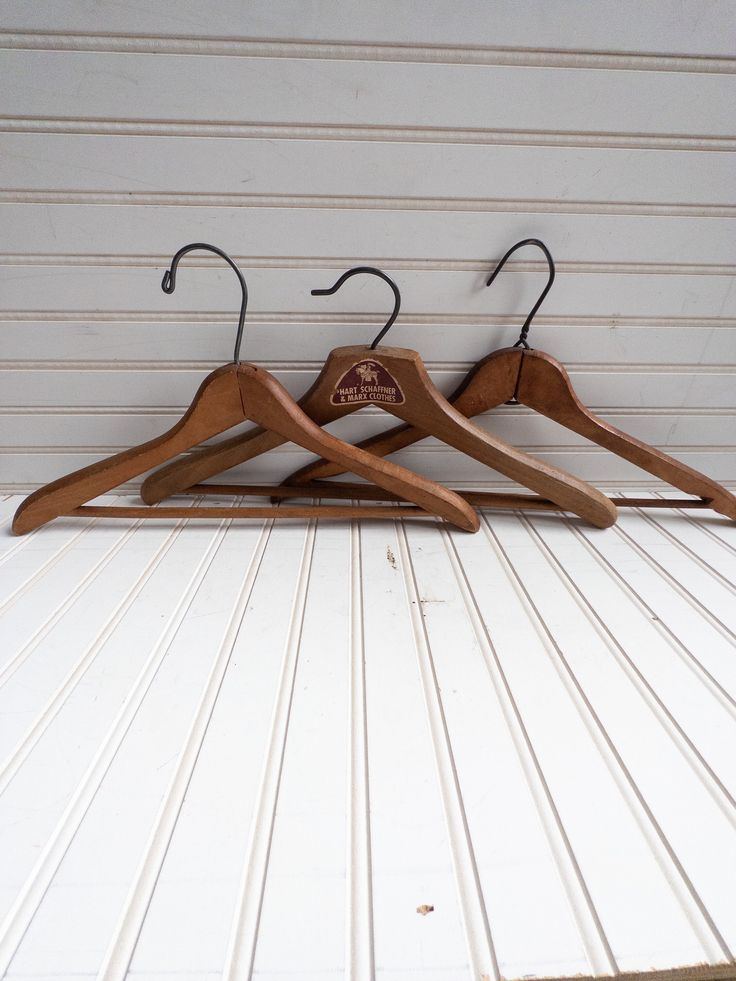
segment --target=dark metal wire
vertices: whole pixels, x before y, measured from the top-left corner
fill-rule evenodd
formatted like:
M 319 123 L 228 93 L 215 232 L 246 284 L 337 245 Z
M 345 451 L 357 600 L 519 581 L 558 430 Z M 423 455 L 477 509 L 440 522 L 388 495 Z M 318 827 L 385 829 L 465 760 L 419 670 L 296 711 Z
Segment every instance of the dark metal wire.
M 331 295 L 338 291 L 343 284 L 351 277 L 358 274 L 369 274 L 377 276 L 389 284 L 394 294 L 395 302 L 393 312 L 370 346 L 370 349 L 375 349 L 397 318 L 401 304 L 401 295 L 396 283 L 387 275 L 377 268 L 368 266 L 359 266 L 346 271 L 330 289 L 311 289 L 311 296 L 322 296 Z
M 164 274 L 161 285 L 164 292 L 170 294 L 174 293 L 176 282 L 176 274 L 178 263 L 184 255 L 193 250 L 200 250 L 211 251 L 225 260 L 235 272 L 238 277 L 241 286 L 242 298 L 235 344 L 233 360 L 236 364 L 241 362 L 240 354 L 248 297 L 248 292 L 246 283 L 242 273 L 233 260 L 222 250 L 217 247 L 204 243 L 192 243 L 180 249 L 173 257 L 170 267 Z
M 516 250 L 528 245 L 534 245 L 542 250 L 547 259 L 549 270 L 549 278 L 543 291 L 528 315 L 523 326 L 518 341 L 512 346 L 530 349 L 527 338 L 533 319 L 552 286 L 555 278 L 555 267 L 553 258 L 545 244 L 537 239 L 531 238 L 520 241 L 510 248 L 494 269 L 487 281 L 486 286 L 490 286 L 509 258 Z

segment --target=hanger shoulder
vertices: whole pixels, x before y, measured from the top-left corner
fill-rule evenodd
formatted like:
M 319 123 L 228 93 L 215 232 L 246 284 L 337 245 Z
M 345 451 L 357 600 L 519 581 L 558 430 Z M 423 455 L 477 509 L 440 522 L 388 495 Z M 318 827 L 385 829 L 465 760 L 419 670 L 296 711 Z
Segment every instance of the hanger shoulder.
M 376 457 L 383 458 L 414 444 L 422 439 L 427 438 L 428 434 L 411 425 L 405 423 L 373 436 L 359 442 L 355 445 Z M 290 475 L 284 483 L 294 486 L 346 473 L 339 465 L 326 460 L 321 459 L 307 464 Z
M 491 353 L 475 365 L 447 401 L 466 417 L 471 418 L 508 401 L 514 396 L 521 363 L 522 350 L 516 348 L 506 348 Z M 358 446 L 377 456 L 384 457 L 410 446 L 428 436 L 426 430 L 407 424 L 403 424 L 361 441 Z M 288 478 L 288 484 L 297 484 L 339 475 L 342 471 L 336 465 L 321 459 L 302 468 Z
M 257 366 L 231 364 L 217 370 L 205 379 L 186 414 L 172 429 L 154 439 L 59 479 L 32 494 L 21 504 L 14 518 L 13 529 L 16 534 L 26 533 L 58 516 L 72 512 L 96 497 L 200 442 L 240 422 L 249 419 L 289 440 L 341 464 L 382 487 L 417 505 L 425 511 L 442 517 L 464 530 L 477 531 L 480 522 L 472 507 L 451 491 L 425 478 L 348 445 L 323 430 L 307 416 L 275 378 Z
M 601 493 L 585 482 L 557 468 L 539 461 L 472 423 L 442 395 L 431 380 L 420 357 L 416 352 L 393 349 L 387 365 L 407 394 L 405 402 L 392 407 L 392 411 L 411 424 L 541 495 L 599 527 L 607 527 L 615 522 L 617 515 L 616 507 Z
M 161 463 L 239 422 L 243 419 L 242 403 L 234 365 L 226 365 L 213 372 L 203 381 L 188 410 L 176 425 L 160 436 L 137 446 L 121 452 L 54 481 L 34 492 L 22 502 L 15 514 L 12 527 L 15 534 L 24 534 L 64 514 Z
M 418 353 L 412 350 L 396 348 L 377 348 L 362 360 L 379 366 L 370 378 L 370 385 L 385 390 L 384 397 L 390 397 L 391 402 L 383 402 L 378 398 L 364 399 L 378 404 L 424 434 L 432 435 L 549 499 L 600 527 L 607 527 L 616 520 L 616 509 L 606 497 L 586 483 L 554 467 L 541 463 L 473 424 L 447 401 L 432 382 Z M 366 349 L 341 348 L 333 352 L 338 369 L 332 377 L 347 378 L 344 387 L 348 393 L 354 381 L 351 373 L 355 367 L 355 353 Z M 334 391 L 339 393 L 342 380 Z
M 427 414 L 423 414 L 423 419 L 430 423 L 427 427 L 432 434 L 489 467 L 534 491 L 542 497 L 555 502 L 564 510 L 573 512 L 598 527 L 608 527 L 615 522 L 617 515 L 616 507 L 600 492 L 584 481 L 555 467 L 535 459 L 470 422 L 460 413 L 448 406 L 451 412 L 443 411 L 443 417 L 427 418 Z
M 505 403 L 514 398 L 519 377 L 523 352 L 520 348 L 509 347 L 495 351 L 476 363 L 456 390 L 449 398 L 454 407 L 464 415 L 471 418 Z
M 280 435 L 258 426 L 248 431 L 223 440 L 212 446 L 203 447 L 183 459 L 175 459 L 155 471 L 144 480 L 140 493 L 142 499 L 149 505 L 157 503 L 207 479 L 283 444 L 287 441 Z
M 563 365 L 549 354 L 536 350 L 528 350 L 523 352 L 516 395 L 523 404 L 567 426 L 566 420 L 577 425 L 596 424 L 605 428 L 606 424 L 596 418 L 593 414 L 580 400 L 574 390 L 568 374 Z
M 212 446 L 201 448 L 186 458 L 173 460 L 147 477 L 141 488 L 141 497 L 148 504 L 154 504 L 188 489 L 285 443 L 287 439 L 276 432 L 257 427 L 246 432 L 235 435 Z M 329 394 L 333 371 L 329 357 L 320 374 L 299 402 L 306 414 L 321 427 L 354 409 L 350 406 L 336 406 L 331 404 Z
M 599 418 L 579 400 L 564 367 L 548 354 L 535 350 L 524 351 L 517 397 L 524 404 L 610 451 L 686 493 L 707 499 L 713 509 L 732 518 L 736 518 L 736 498 L 718 483 L 661 451 L 627 434 Z
M 464 530 L 478 531 L 479 520 L 473 508 L 452 491 L 424 477 L 388 461 L 376 458 L 328 433 L 309 417 L 270 373 L 253 365 L 240 365 L 239 379 L 244 408 L 247 416 L 269 430 L 273 430 L 288 440 L 332 461 L 429 512 L 441 517 Z
M 205 447 L 183 460 L 173 460 L 149 476 L 142 485 L 141 496 L 146 503 L 153 504 L 189 488 L 280 445 L 288 440 L 273 432 L 267 433 L 261 428 L 231 437 L 211 447 Z M 372 402 L 370 398 L 361 398 L 360 384 L 363 380 L 356 369 L 367 365 L 370 382 L 370 366 L 378 362 L 378 355 L 395 356 L 414 354 L 403 349 L 383 347 L 376 351 L 365 345 L 352 345 L 334 349 L 329 355 L 320 373 L 299 403 L 306 414 L 321 427 Z M 323 461 L 322 465 L 332 472 L 344 472 L 340 465 L 331 461 Z M 401 427 L 412 434 L 411 443 L 423 437 L 409 427 Z M 377 453 L 370 448 L 374 456 L 383 456 L 395 450 L 388 448 L 382 453 Z M 382 392 L 376 404 L 386 404 L 379 400 L 392 394 Z

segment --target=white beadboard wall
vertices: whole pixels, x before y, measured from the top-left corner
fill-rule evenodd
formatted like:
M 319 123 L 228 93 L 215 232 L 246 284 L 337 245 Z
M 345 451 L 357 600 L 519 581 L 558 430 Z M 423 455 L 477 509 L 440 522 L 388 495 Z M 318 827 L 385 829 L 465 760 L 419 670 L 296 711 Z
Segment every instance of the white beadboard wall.
M 53 4 L 0 2 L 2 97 L 0 104 L 0 488 L 20 492 L 163 431 L 183 412 L 205 372 L 230 358 L 239 296 L 232 272 L 217 260 L 189 256 L 172 297 L 160 291 L 161 274 L 177 247 L 205 240 L 228 250 L 243 268 L 252 294 L 243 355 L 273 371 L 296 396 L 305 390 L 333 345 L 371 341 L 391 301 L 385 284 L 356 278 L 333 297 L 311 298 L 310 288 L 328 286 L 351 264 L 375 264 L 397 279 L 404 306 L 390 342 L 419 349 L 441 389 L 449 392 L 478 357 L 512 341 L 546 278 L 539 253 L 525 249 L 488 291 L 483 284 L 487 272 L 513 242 L 528 236 L 544 238 L 558 261 L 558 278 L 534 325 L 531 341 L 566 362 L 581 398 L 609 420 L 724 482 L 736 481 L 736 291 L 734 287 L 736 5 L 728 0 L 654 0 L 650 2 L 396 2 L 392 3 L 157 0 L 155 4 L 61 0 Z M 521 408 L 503 407 L 481 422 L 518 445 L 603 486 L 658 485 L 646 474 Z M 476 463 L 430 440 L 399 455 L 401 462 L 447 481 L 492 485 L 502 480 Z M 304 452 L 288 446 L 227 477 L 275 480 L 305 462 Z M 381 410 L 368 409 L 334 427 L 352 441 L 388 425 Z

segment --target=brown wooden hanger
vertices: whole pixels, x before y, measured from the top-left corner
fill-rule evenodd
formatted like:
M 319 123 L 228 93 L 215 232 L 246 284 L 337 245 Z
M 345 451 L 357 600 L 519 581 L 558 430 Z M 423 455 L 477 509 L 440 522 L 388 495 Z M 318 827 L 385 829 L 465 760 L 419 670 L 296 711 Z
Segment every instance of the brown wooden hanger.
M 252 364 L 240 362 L 239 357 L 247 300 L 247 288 L 242 274 L 230 257 L 216 247 L 196 242 L 178 251 L 161 284 L 166 293 L 174 292 L 177 265 L 182 256 L 193 249 L 209 250 L 224 258 L 237 273 L 243 293 L 234 360 L 206 376 L 183 418 L 163 435 L 94 464 L 44 486 L 25 499 L 16 512 L 12 525 L 15 534 L 24 534 L 62 515 L 138 518 L 187 517 L 276 517 L 387 518 L 387 510 L 380 507 L 324 506 L 220 508 L 214 507 L 168 508 L 83 506 L 89 501 L 239 423 L 252 420 L 281 442 L 291 441 L 378 485 L 393 500 L 399 498 L 416 506 L 399 508 L 400 516 L 438 516 L 466 531 L 478 531 L 479 519 L 470 505 L 450 490 L 422 476 L 356 448 L 327 433 L 308 417 L 272 374 Z M 260 492 L 267 496 L 270 489 L 261 487 Z
M 522 404 L 534 410 L 625 459 L 687 494 L 695 495 L 695 499 L 613 498 L 617 506 L 699 508 L 708 508 L 736 520 L 736 497 L 714 480 L 655 448 L 625 433 L 599 418 L 578 399 L 565 368 L 549 354 L 529 348 L 527 337 L 532 320 L 552 285 L 555 274 L 553 259 L 544 243 L 536 239 L 526 239 L 514 245 L 497 265 L 485 284 L 490 286 L 508 259 L 517 249 L 530 244 L 540 247 L 547 258 L 550 270 L 547 285 L 525 321 L 519 340 L 514 346 L 493 352 L 474 366 L 449 400 L 466 417 L 473 417 L 505 403 Z M 358 446 L 381 457 L 407 447 L 429 435 L 423 429 L 404 425 L 362 441 Z M 318 481 L 345 472 L 332 464 L 318 461 L 292 474 L 285 483 L 298 486 L 310 485 L 315 492 L 319 490 Z M 478 493 L 470 497 L 463 495 L 477 506 L 491 503 L 492 496 Z
M 608 527 L 616 521 L 616 508 L 605 496 L 585 482 L 550 465 L 540 462 L 469 422 L 465 416 L 452 407 L 432 382 L 418 353 L 407 349 L 377 346 L 398 315 L 401 297 L 395 283 L 381 271 L 370 267 L 356 267 L 343 274 L 331 288 L 311 291 L 315 295 L 333 295 L 347 279 L 360 273 L 376 274 L 390 285 L 394 293 L 395 303 L 392 315 L 372 344 L 337 348 L 330 353 L 318 377 L 299 404 L 316 423 L 324 425 L 346 415 L 367 404 L 374 404 L 443 441 L 538 493 L 553 509 L 572 511 L 597 527 Z M 283 443 L 285 439 L 274 432 L 250 431 L 203 449 L 185 460 L 175 461 L 147 477 L 140 494 L 147 503 L 154 503 L 196 485 L 198 494 L 203 489 L 200 482 Z M 500 494 L 495 500 L 500 507 L 524 507 L 526 497 Z M 253 492 L 250 488 L 234 486 L 230 493 Z

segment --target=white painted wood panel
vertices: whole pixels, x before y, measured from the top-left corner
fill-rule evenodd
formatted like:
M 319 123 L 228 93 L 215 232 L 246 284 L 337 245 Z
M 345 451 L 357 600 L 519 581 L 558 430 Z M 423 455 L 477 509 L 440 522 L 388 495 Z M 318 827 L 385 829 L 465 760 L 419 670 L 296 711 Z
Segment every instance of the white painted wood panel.
M 734 977 L 735 771 L 731 747 L 736 734 L 733 601 L 736 546 L 733 524 L 723 517 L 668 511 L 623 513 L 615 527 L 601 532 L 562 516 L 484 512 L 478 535 L 445 530 L 432 522 L 392 522 L 375 522 L 114 522 L 62 519 L 19 540 L 0 527 L 1 736 L 0 763 L 0 975 L 11 979 L 144 978 L 384 978 L 399 981 L 426 974 L 442 980 L 593 976 L 701 964 L 708 979 Z M 0 501 L 0 523 L 8 520 L 21 497 Z
M 560 0 L 552 10 L 545 0 L 526 0 L 522 3 L 498 3 L 491 13 L 483 0 L 462 0 L 454 4 L 451 16 L 442 0 L 432 0 L 422 5 L 420 17 L 412 0 L 403 0 L 376 9 L 352 0 L 256 0 L 245 7 L 236 0 L 226 0 L 206 12 L 194 1 L 162 0 L 153 7 L 138 8 L 131 5 L 101 5 L 93 0 L 64 0 L 47 10 L 16 0 L 3 0 L 2 9 L 5 29 L 39 31 L 98 31 L 112 35 L 149 33 L 163 37 L 269 38 L 290 40 L 404 44 L 410 47 L 421 45 L 463 45 L 472 47 L 555 48 L 577 52 L 592 49 L 614 52 L 662 53 L 733 57 L 728 31 L 733 6 L 726 0 L 703 3 L 698 0 L 662 0 L 642 6 L 634 0 L 603 0 L 594 8 L 584 0 Z
M 589 213 L 574 213 L 581 203 L 545 201 L 538 210 L 528 202 L 506 202 L 485 197 L 473 202 L 474 211 L 451 202 L 436 201 L 421 210 L 409 201 L 385 202 L 380 211 L 351 200 L 306 208 L 297 198 L 266 206 L 254 198 L 243 202 L 248 209 L 223 199 L 210 206 L 200 205 L 198 195 L 153 203 L 131 184 L 131 191 L 114 204 L 87 204 L 72 197 L 74 223 L 66 221 L 71 209 L 67 192 L 5 192 L 5 199 L 20 198 L 24 203 L 0 203 L 5 261 L 26 255 L 41 263 L 51 255 L 72 263 L 79 257 L 119 256 L 151 266 L 150 259 L 169 260 L 172 243 L 195 235 L 205 241 L 217 238 L 224 249 L 248 264 L 303 257 L 384 262 L 402 257 L 403 264 L 440 263 L 446 268 L 464 262 L 480 269 L 490 268 L 519 235 L 542 237 L 556 255 L 560 271 L 575 263 L 687 267 L 707 273 L 710 266 L 734 266 L 732 224 L 725 218 L 661 216 L 651 207 L 642 214 L 600 213 L 609 207 L 598 202 L 585 203 Z M 228 182 L 221 178 L 228 143 L 217 145 L 207 166 L 209 188 L 216 182 L 226 194 Z M 172 180 L 173 162 L 166 174 L 144 173 L 141 180 L 154 184 Z M 18 183 L 27 188 L 38 163 L 19 168 Z M 519 254 L 518 265 L 541 264 L 532 251 Z M 137 140 L 127 173 L 146 151 Z M 206 262 L 206 255 L 194 253 L 189 262 Z M 58 161 L 62 167 L 72 151 L 68 146 Z M 483 194 L 500 192 L 497 180 L 491 190 L 486 185 Z M 682 199 L 688 201 L 690 184 L 682 188 Z M 78 177 L 78 170 L 70 166 L 68 180 Z M 99 179 L 90 174 L 80 186 Z M 706 206 L 692 209 L 708 215 Z M 10 161 L 4 161 L 9 182 Z M 544 306 L 536 320 L 545 320 Z M 53 151 L 46 145 L 44 159 Z
M 160 124 L 143 140 L 113 126 L 110 134 L 7 133 L 3 138 L 4 199 L 49 197 L 52 204 L 76 191 L 92 201 L 115 193 L 119 204 L 153 194 L 152 203 L 200 203 L 196 195 L 221 196 L 218 204 L 280 203 L 331 203 L 338 207 L 343 200 L 355 207 L 370 206 L 372 198 L 399 209 L 413 202 L 424 210 L 452 210 L 455 199 L 465 202 L 463 210 L 494 210 L 494 203 L 511 202 L 515 211 L 534 210 L 535 201 L 562 213 L 582 207 L 595 213 L 613 208 L 693 215 L 733 216 L 733 199 L 727 192 L 736 172 L 732 153 L 721 150 L 688 150 L 582 147 L 510 146 L 477 144 L 460 132 L 446 143 L 429 136 L 413 141 L 402 123 L 394 140 L 381 139 L 385 134 L 368 132 L 369 139 L 352 139 L 349 132 L 331 139 L 287 138 L 260 139 L 237 133 L 216 139 L 185 133 L 176 141 L 176 154 L 172 156 L 171 136 L 157 136 L 167 125 Z M 721 106 L 718 118 L 729 119 L 728 107 Z M 101 254 L 118 251 L 114 239 Z
M 163 432 L 174 424 L 184 410 L 184 405 L 179 409 L 155 409 L 132 412 L 129 408 L 73 411 L 22 410 L 0 413 L 0 437 L 5 449 L 28 449 L 43 440 L 47 448 L 91 447 L 112 450 L 143 442 Z M 727 439 L 730 427 L 736 424 L 736 409 L 710 410 L 697 415 L 680 415 L 677 409 L 620 410 L 604 408 L 600 417 L 638 438 L 658 446 L 690 449 L 712 447 L 715 436 Z M 506 439 L 513 439 L 522 447 L 581 447 L 590 445 L 582 437 L 535 413 L 505 407 L 476 417 L 476 423 Z M 328 429 L 350 443 L 398 424 L 380 409 L 366 409 L 329 425 Z M 421 444 L 424 449 L 440 445 L 436 439 L 428 438 Z
M 587 70 L 583 88 L 578 70 L 538 68 L 523 72 L 507 67 L 381 63 L 379 72 L 374 64 L 362 62 L 198 57 L 171 55 L 163 59 L 135 53 L 105 52 L 105 71 L 100 73 L 98 52 L 5 50 L 4 66 L 17 82 L 6 95 L 6 114 L 13 117 L 74 117 L 71 107 L 79 100 L 89 116 L 99 119 L 244 121 L 282 124 L 363 125 L 546 131 L 553 112 L 559 131 L 671 134 L 681 131 L 706 136 L 732 136 L 728 109 L 736 93 L 736 79 L 731 75 Z
M 164 266 L 154 270 L 130 265 L 57 265 L 49 264 L 0 266 L 0 286 L 9 309 L 21 312 L 85 311 L 177 314 L 195 312 L 206 322 L 208 313 L 234 310 L 235 321 L 240 299 L 237 281 L 227 267 L 193 266 L 186 269 L 173 296 L 165 295 L 159 285 Z M 736 290 L 731 276 L 615 272 L 560 273 L 545 305 L 547 316 L 583 318 L 593 316 L 613 321 L 621 317 L 632 320 L 638 317 L 736 319 Z M 396 270 L 387 262 L 384 269 L 400 283 L 403 312 L 416 318 L 426 315 L 502 316 L 508 320 L 515 310 L 531 308 L 540 290 L 539 273 L 512 271 L 498 281 L 497 289 L 484 289 L 488 271 Z M 265 268 L 249 271 L 249 306 L 254 316 L 265 313 L 333 316 L 379 310 L 389 312 L 393 301 L 386 285 L 375 277 L 349 283 L 336 297 L 311 297 L 312 288 L 332 285 L 346 267 L 331 264 L 316 268 Z
M 533 446 L 526 449 L 536 458 L 569 471 L 606 489 L 622 485 L 647 487 L 664 486 L 648 473 L 603 451 Z M 451 449 L 436 447 L 407 450 L 396 455 L 395 462 L 452 486 L 497 487 L 509 488 L 509 480 L 482 464 Z M 15 476 L 14 484 L 24 491 L 102 459 L 109 453 L 108 449 L 79 450 L 72 448 L 67 450 L 8 452 L 0 453 L 0 473 Z M 306 451 L 295 450 L 275 450 L 269 459 L 262 457 L 219 475 L 217 483 L 268 483 L 281 480 L 314 459 Z M 730 447 L 705 450 L 667 447 L 670 454 L 721 482 L 732 482 L 733 451 Z M 129 491 L 139 486 L 141 477 L 124 487 Z
M 24 363 L 47 369 L 69 365 L 152 368 L 158 366 L 214 366 L 232 347 L 234 313 L 209 313 L 204 323 L 196 313 L 108 316 L 96 312 L 83 315 L 70 313 L 44 321 L 30 313 L 2 322 L 3 360 L 8 369 Z M 579 365 L 604 365 L 624 369 L 633 365 L 663 368 L 663 352 L 668 352 L 667 367 L 689 366 L 724 367 L 732 365 L 736 347 L 736 324 L 716 318 L 640 319 L 644 322 L 629 324 L 619 318 L 570 318 L 563 316 L 535 318 L 531 339 L 572 369 Z M 275 365 L 300 363 L 308 371 L 317 371 L 333 346 L 369 343 L 383 323 L 376 315 L 355 314 L 348 320 L 338 314 L 273 315 L 248 320 L 244 340 L 255 359 Z M 469 366 L 496 348 L 508 345 L 517 338 L 522 318 L 500 315 L 424 314 L 421 318 L 401 315 L 388 336 L 398 346 L 414 346 L 426 364 Z
M 734 448 L 734 176 L 732 5 L 725 2 L 587 3 L 504 3 L 414 4 L 221 3 L 204 14 L 197 4 L 163 2 L 150 8 L 67 0 L 48 9 L 6 0 L 0 9 L 0 56 L 6 83 L 0 117 L 0 466 L 2 487 L 27 487 L 164 429 L 186 405 L 203 372 L 229 357 L 237 296 L 228 271 L 200 256 L 190 258 L 174 297 L 160 293 L 160 276 L 174 250 L 189 240 L 209 240 L 232 252 L 248 275 L 252 306 L 244 353 L 275 371 L 296 395 L 305 390 L 331 346 L 369 340 L 388 303 L 384 284 L 354 281 L 332 299 L 308 296 L 352 264 L 373 263 L 395 276 L 405 304 L 391 340 L 420 351 L 443 390 L 450 391 L 473 362 L 499 344 L 511 342 L 539 288 L 545 264 L 526 250 L 489 291 L 483 277 L 512 242 L 527 235 L 545 238 L 558 261 L 558 279 L 539 316 L 531 341 L 568 363 L 581 397 L 629 430 L 726 480 L 736 480 Z M 649 478 L 549 424 L 518 411 L 481 420 L 509 440 L 605 482 Z M 482 472 L 428 440 L 405 455 L 416 467 L 458 479 L 482 480 Z M 335 428 L 355 440 L 386 424 L 379 413 L 366 411 Z M 254 465 L 265 480 L 302 457 L 287 448 Z
M 114 406 L 176 407 L 188 405 L 207 371 L 202 369 L 189 370 L 180 368 L 141 370 L 99 369 L 92 367 L 81 372 L 76 366 L 45 370 L 24 367 L 0 370 L 0 405 L 11 406 L 63 407 Z M 731 409 L 736 407 L 736 390 L 733 373 L 720 367 L 700 369 L 694 373 L 686 366 L 653 372 L 650 366 L 614 371 L 610 366 L 599 368 L 571 368 L 570 378 L 581 399 L 587 403 L 603 407 L 686 408 L 688 397 L 705 401 L 706 397 L 711 408 Z M 317 371 L 267 364 L 275 376 L 296 397 L 301 397 L 314 379 Z M 429 373 L 443 393 L 451 393 L 465 377 L 465 369 L 452 367 L 437 367 Z M 79 384 L 80 374 L 85 380 L 84 386 Z

